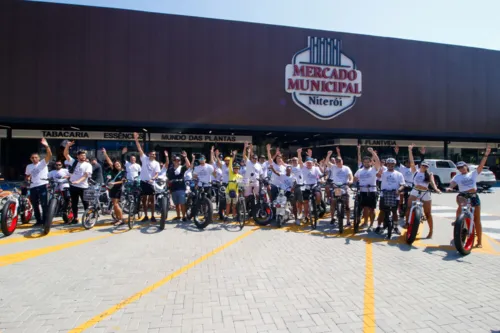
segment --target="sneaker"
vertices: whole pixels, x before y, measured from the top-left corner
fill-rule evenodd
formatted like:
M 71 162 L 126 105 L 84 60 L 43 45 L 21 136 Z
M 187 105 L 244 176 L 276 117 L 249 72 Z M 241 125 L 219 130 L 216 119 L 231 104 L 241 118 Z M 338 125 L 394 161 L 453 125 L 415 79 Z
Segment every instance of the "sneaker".
M 398 227 L 394 227 L 393 232 L 396 234 L 401 235 L 401 233 Z
M 334 225 L 335 224 L 335 220 L 333 217 L 330 222 L 331 225 Z
M 382 230 L 380 226 L 377 226 L 375 230 L 375 233 L 380 234 L 381 230 Z
M 181 220 L 181 217 L 179 216 L 175 216 L 177 217 L 173 218 L 173 221 L 180 220 Z
M 349 227 L 351 226 L 351 223 L 349 222 L 347 222 L 346 226 Z
M 142 222 L 147 222 L 149 220 L 148 216 L 144 216 L 144 219 L 143 217 Z
M 301 223 L 300 219 L 297 219 L 295 222 L 296 225 L 299 226 L 301 225 Z
M 372 226 L 370 226 L 367 228 L 367 232 L 372 232 L 373 230 Z
M 188 221 L 186 217 L 183 217 L 182 220 L 184 222 Z
M 156 218 L 153 216 L 152 215 L 150 221 L 154 223 L 156 222 Z

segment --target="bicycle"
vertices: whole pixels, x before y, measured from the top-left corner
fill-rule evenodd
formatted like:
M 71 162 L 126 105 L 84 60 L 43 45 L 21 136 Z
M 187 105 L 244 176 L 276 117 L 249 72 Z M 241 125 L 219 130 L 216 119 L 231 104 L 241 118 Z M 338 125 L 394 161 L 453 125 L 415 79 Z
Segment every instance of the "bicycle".
M 354 214 L 353 229 L 354 234 L 358 233 L 361 221 L 361 219 L 363 215 L 363 209 L 361 206 L 361 193 L 374 193 L 376 194 L 378 192 L 369 192 L 370 187 L 371 188 L 377 188 L 377 186 L 375 185 L 353 185 L 351 188 L 353 192 L 354 202 Z M 368 189 L 368 192 L 361 192 L 361 188 L 365 188 Z
M 276 209 L 276 219 L 278 228 L 282 227 L 283 223 L 285 223 L 289 220 L 293 213 L 293 211 L 291 203 L 294 199 L 293 187 L 292 188 L 280 189 L 277 197 L 273 203 Z M 289 197 L 286 196 L 286 193 L 289 193 Z
M 260 179 L 257 194 L 254 192 L 254 188 L 253 186 L 251 194 L 247 197 L 246 202 L 247 211 L 251 214 L 253 219 L 257 224 L 261 226 L 265 226 L 269 225 L 273 217 L 273 213 L 271 207 L 268 191 L 266 190 L 269 184 L 269 177 L 264 179 Z
M 343 221 L 345 213 L 345 209 L 347 202 L 347 190 L 345 187 L 348 185 L 344 183 L 331 183 L 330 192 L 332 195 L 332 203 L 335 201 L 335 204 L 330 205 L 331 209 L 332 220 L 337 212 L 338 225 L 339 229 L 339 234 L 342 234 L 344 228 Z
M 401 218 L 406 216 L 405 215 L 408 207 L 409 192 L 410 193 L 412 189 L 412 185 L 406 184 L 405 186 L 404 184 L 403 201 L 401 204 L 399 211 L 399 215 Z
M 155 179 L 153 184 L 155 193 L 154 196 L 154 211 L 160 214 L 160 222 L 159 229 L 163 231 L 165 227 L 165 223 L 168 218 L 168 213 L 170 205 L 170 193 L 166 187 L 162 186 L 166 184 L 166 181 L 159 179 Z
M 29 199 L 28 189 L 26 185 L 22 185 L 21 190 L 14 188 L 12 193 L 7 196 L 7 199 L 2 209 L 1 223 L 1 227 L 2 233 L 6 236 L 10 236 L 14 232 L 17 227 L 19 219 L 20 218 L 22 224 L 26 224 L 30 221 L 33 214 L 33 208 Z
M 249 183 L 245 183 L 243 179 L 237 181 L 238 185 L 238 198 L 236 206 L 237 214 L 237 221 L 239 222 L 240 230 L 242 230 L 244 226 L 245 222 L 248 218 L 248 216 L 244 194 L 245 192 L 245 188 L 248 184 Z
M 313 185 L 304 185 L 305 191 L 310 191 L 310 196 L 308 202 L 309 206 L 311 223 L 311 227 L 313 230 L 317 228 L 318 216 L 318 212 L 316 200 L 315 192 L 318 187 L 318 183 Z M 308 220 L 306 217 L 306 222 L 307 224 Z
M 420 199 L 427 193 L 431 190 L 425 190 L 425 191 L 414 188 L 418 193 L 418 195 L 412 203 L 410 210 L 408 221 L 408 225 L 406 234 L 405 238 L 408 245 L 412 245 L 416 238 L 420 224 L 422 223 L 423 211 L 423 203 Z
M 102 184 L 97 184 L 93 181 L 89 179 L 89 188 L 84 190 L 83 195 L 83 200 L 89 203 L 88 207 L 83 214 L 82 219 L 82 224 L 84 228 L 88 230 L 94 227 L 99 217 L 100 212 L 105 215 L 110 214 L 114 216 L 112 212 L 113 203 L 109 197 L 107 186 Z
M 460 192 L 460 195 L 464 197 L 466 201 L 465 205 L 462 205 L 461 213 L 456 221 L 451 224 L 454 226 L 453 238 L 453 242 L 458 252 L 462 255 L 466 255 L 470 254 L 474 244 L 475 233 L 474 214 L 475 209 L 472 205 L 471 198 L 477 197 L 477 193 L 464 192 Z
M 386 238 L 389 239 L 391 238 L 394 226 L 394 218 L 393 213 L 394 209 L 398 207 L 398 201 L 397 199 L 399 195 L 396 190 L 382 190 L 384 203 L 384 229 L 388 229 L 388 232 Z M 397 211 L 396 213 L 396 221 L 397 219 Z
M 209 191 L 212 187 L 206 186 L 210 183 L 204 183 L 200 182 L 201 186 L 196 186 L 189 199 L 189 208 L 190 216 L 193 218 L 194 222 L 198 229 L 203 229 L 211 223 L 213 219 L 213 208 L 211 200 L 209 198 Z
M 50 179 L 46 179 L 49 181 L 48 192 L 48 204 L 46 220 L 44 223 L 44 234 L 49 234 L 52 224 L 54 216 L 62 216 L 64 223 L 69 223 L 73 221 L 73 215 L 71 203 L 71 200 L 69 200 L 69 188 L 65 188 L 61 191 L 62 190 L 56 190 L 61 184 L 69 183 L 69 179 Z

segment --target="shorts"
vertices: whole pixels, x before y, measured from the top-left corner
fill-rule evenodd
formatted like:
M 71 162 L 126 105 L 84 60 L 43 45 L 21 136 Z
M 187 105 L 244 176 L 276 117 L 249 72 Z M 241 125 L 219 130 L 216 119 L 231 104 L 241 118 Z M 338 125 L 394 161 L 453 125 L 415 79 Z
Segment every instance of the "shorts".
M 236 204 L 238 200 L 238 194 L 236 191 L 236 196 L 233 198 L 231 198 L 229 193 L 226 192 L 226 205 L 231 204 L 236 205 Z
M 478 195 L 476 193 L 474 196 L 470 197 L 472 207 L 477 207 L 481 205 L 480 199 Z M 459 200 L 458 198 L 460 197 L 465 198 L 465 195 L 463 194 L 458 194 L 457 197 L 457 201 Z
M 426 202 L 426 201 L 430 201 L 432 200 L 430 192 L 426 192 L 425 191 L 419 192 L 418 190 L 414 189 L 412 189 L 410 193 L 410 196 L 414 196 L 415 197 L 420 198 L 420 200 Z M 424 192 L 426 193 L 424 194 L 423 194 Z
M 360 192 L 360 204 L 361 208 L 367 208 L 374 209 L 376 208 L 377 200 L 377 193 L 375 192 Z
M 312 194 L 314 196 L 315 193 L 319 193 L 320 192 L 320 188 L 317 186 L 310 189 L 306 189 L 302 192 L 303 196 L 303 201 L 307 201 L 310 200 Z
M 176 205 L 182 205 L 186 203 L 186 191 L 184 190 L 177 190 L 172 192 L 172 200 L 175 206 Z
M 121 197 L 121 187 L 119 186 L 115 186 L 109 190 L 109 197 L 112 199 L 120 199 Z
M 296 202 L 300 202 L 304 201 L 303 196 L 303 192 L 301 188 L 301 186 L 295 186 L 294 191 L 294 203 Z
M 155 192 L 154 189 L 153 185 L 147 182 L 143 181 L 140 182 L 141 186 L 141 195 L 143 196 L 150 195 L 154 195 Z

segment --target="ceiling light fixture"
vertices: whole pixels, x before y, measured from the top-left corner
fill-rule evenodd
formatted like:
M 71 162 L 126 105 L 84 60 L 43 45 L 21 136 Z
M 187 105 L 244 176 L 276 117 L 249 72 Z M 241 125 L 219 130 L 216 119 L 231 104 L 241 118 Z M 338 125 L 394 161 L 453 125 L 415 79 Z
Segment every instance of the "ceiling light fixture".
M 142 129 L 144 132 L 148 132 L 148 130 L 144 128 Z
M 81 129 L 73 126 L 70 126 L 70 128 L 78 131 Z
M 273 133 L 271 132 L 270 132 L 265 135 L 271 135 Z
M 213 132 L 210 130 L 209 133 L 210 134 Z
M 316 137 L 320 135 L 321 134 L 315 134 L 314 137 Z

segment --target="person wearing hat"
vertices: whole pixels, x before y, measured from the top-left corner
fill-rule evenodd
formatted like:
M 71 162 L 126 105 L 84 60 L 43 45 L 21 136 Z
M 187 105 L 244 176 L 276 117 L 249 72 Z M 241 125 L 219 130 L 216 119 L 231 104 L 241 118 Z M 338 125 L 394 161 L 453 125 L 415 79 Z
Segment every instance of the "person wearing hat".
M 409 215 L 413 201 L 415 201 L 418 196 L 423 203 L 423 208 L 429 227 L 429 232 L 426 238 L 432 238 L 433 232 L 433 220 L 431 212 L 432 206 L 431 196 L 430 192 L 426 192 L 431 184 L 436 193 L 441 193 L 441 192 L 436 185 L 434 179 L 433 174 L 428 171 L 429 165 L 426 161 L 421 162 L 418 172 L 414 161 L 413 152 L 414 145 L 413 144 L 408 147 L 409 153 L 409 158 L 410 170 L 413 175 L 412 184 L 413 184 L 413 188 L 410 193 L 405 217 L 405 227 L 408 226 Z
M 479 165 L 474 171 L 470 172 L 466 163 L 462 161 L 456 163 L 459 174 L 455 175 L 446 191 L 451 192 L 457 185 L 459 192 L 463 192 L 474 193 L 475 195 L 471 197 L 471 203 L 474 208 L 474 223 L 476 231 L 477 241 L 476 247 L 481 248 L 482 246 L 482 229 L 480 209 L 481 205 L 479 197 L 477 194 L 477 177 L 482 172 L 491 151 L 489 144 Z M 466 204 L 464 194 L 460 193 L 457 196 L 457 205 L 456 218 L 458 219 L 461 213 L 462 206 Z
M 304 164 L 302 157 L 302 150 L 300 147 L 297 151 L 298 162 L 301 168 L 304 179 L 304 183 L 305 189 L 303 192 L 303 200 L 304 216 L 306 219 L 310 218 L 309 205 L 309 199 L 315 199 L 315 203 L 319 205 L 321 201 L 321 189 L 317 186 L 320 179 L 324 176 L 319 167 L 315 166 L 312 158 L 308 156 Z
M 226 188 L 226 214 L 229 214 L 231 206 L 232 204 L 232 209 L 233 219 L 236 217 L 237 213 L 238 189 L 238 182 L 244 178 L 239 174 L 240 168 L 239 164 L 235 163 L 233 164 L 234 158 L 237 153 L 236 149 L 232 154 L 230 158 L 229 169 L 229 175 L 228 184 Z
M 380 187 L 381 191 L 379 204 L 380 212 L 378 216 L 378 225 L 375 231 L 376 233 L 380 233 L 382 230 L 381 225 L 384 220 L 387 207 L 384 202 L 383 191 L 396 191 L 397 195 L 396 201 L 399 201 L 399 193 L 404 189 L 405 181 L 403 175 L 399 171 L 395 170 L 396 162 L 395 158 L 388 158 L 386 161 L 387 171 L 384 171 L 383 167 L 381 167 L 376 176 L 380 179 Z M 399 229 L 397 225 L 397 221 L 398 205 L 394 206 L 391 211 L 394 218 L 394 226 L 393 230 L 396 234 L 400 235 Z
M 170 165 L 167 171 L 167 176 L 169 180 L 172 199 L 175 206 L 177 215 L 174 219 L 179 220 L 181 219 L 181 213 L 182 215 L 182 221 L 187 221 L 186 214 L 186 195 L 185 174 L 187 170 L 191 167 L 191 163 L 187 157 L 187 153 L 184 151 L 182 151 L 180 156 L 174 156 L 172 165 Z M 185 165 L 181 165 L 181 157 L 184 161 Z
M 216 171 L 212 164 L 206 163 L 206 159 L 204 155 L 200 155 L 198 159 L 199 163 L 193 170 L 193 178 L 197 179 L 198 186 L 206 188 L 206 194 L 207 192 L 210 199 L 211 199 L 211 193 L 210 189 L 212 185 L 212 181 L 216 176 Z
M 246 164 L 245 179 L 249 179 L 248 180 L 249 185 L 245 187 L 245 191 L 244 193 L 245 197 L 248 197 L 255 192 L 254 191 L 259 189 L 259 180 L 262 174 L 262 166 L 258 162 L 257 155 L 253 154 L 253 146 L 251 143 L 245 142 L 244 145 L 243 155 L 243 159 Z

